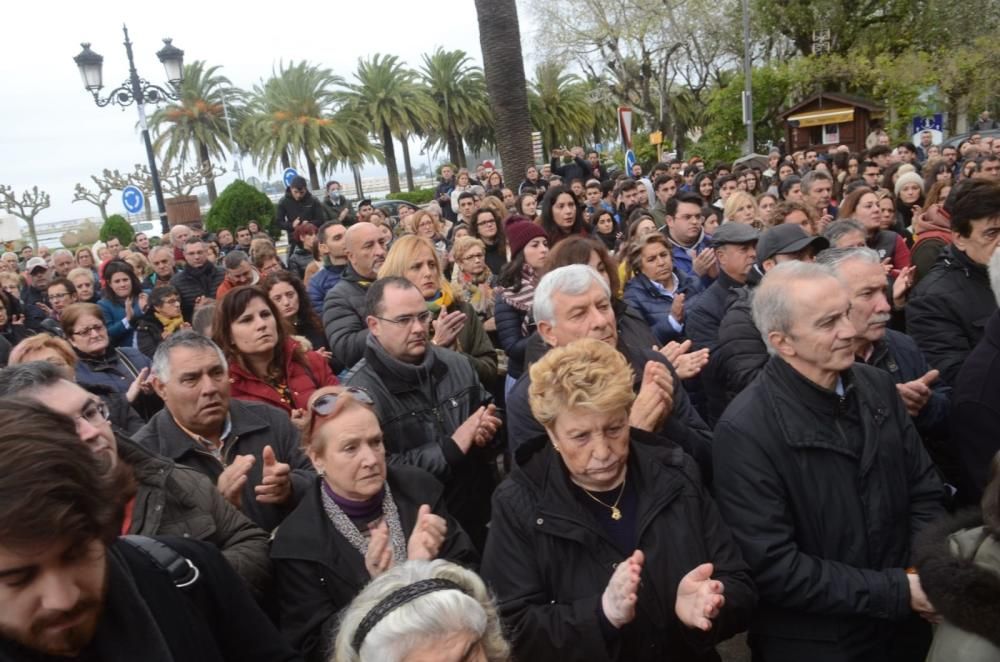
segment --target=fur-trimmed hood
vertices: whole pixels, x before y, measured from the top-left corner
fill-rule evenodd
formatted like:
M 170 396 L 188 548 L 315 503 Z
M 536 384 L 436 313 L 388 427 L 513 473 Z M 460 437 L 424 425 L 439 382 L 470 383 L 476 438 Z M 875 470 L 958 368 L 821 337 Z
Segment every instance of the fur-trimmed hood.
M 955 517 L 942 520 L 923 531 L 917 540 L 914 557 L 924 591 L 936 609 L 948 622 L 965 631 L 980 636 L 1000 648 L 1000 537 L 993 535 L 985 528 L 978 512 L 966 512 Z

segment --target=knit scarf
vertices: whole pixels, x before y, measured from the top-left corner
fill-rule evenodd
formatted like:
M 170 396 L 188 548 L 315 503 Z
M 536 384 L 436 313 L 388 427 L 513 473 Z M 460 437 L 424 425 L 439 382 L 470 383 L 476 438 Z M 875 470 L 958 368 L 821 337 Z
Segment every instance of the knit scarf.
M 454 301 L 450 288 L 444 287 L 434 294 L 431 298 L 426 300 L 427 309 L 436 317 L 442 309 L 450 307 Z
M 452 285 L 457 291 L 457 297 L 468 303 L 483 320 L 493 318 L 495 300 L 490 283 L 493 275 L 487 266 L 482 273 L 477 276 L 470 275 L 458 268 L 454 270 Z
M 538 282 L 534 269 L 525 262 L 522 270 L 520 290 L 516 292 L 511 288 L 498 287 L 497 292 L 500 299 L 515 309 L 525 313 L 521 331 L 527 336 L 532 324 L 531 315 L 531 310 L 533 302 L 534 288 Z
M 364 558 L 368 550 L 369 538 L 361 533 L 358 528 L 337 502 L 325 480 L 321 478 L 323 488 L 322 493 L 323 507 L 335 528 Z M 383 517 L 388 526 L 394 563 L 398 565 L 404 563 L 407 559 L 407 542 L 400 520 L 398 511 L 387 481 L 384 485 L 384 496 L 381 503 Z
M 157 312 L 153 311 L 157 320 L 163 325 L 165 333 L 169 335 L 172 334 L 179 329 L 184 322 L 183 316 L 171 317 L 166 317 Z

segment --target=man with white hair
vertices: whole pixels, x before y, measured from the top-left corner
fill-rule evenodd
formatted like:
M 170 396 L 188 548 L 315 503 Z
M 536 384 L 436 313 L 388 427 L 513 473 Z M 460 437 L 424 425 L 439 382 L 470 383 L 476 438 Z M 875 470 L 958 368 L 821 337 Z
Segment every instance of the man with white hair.
M 187 225 L 179 224 L 172 227 L 169 232 L 171 244 L 173 249 L 175 263 L 182 265 L 184 264 L 184 246 L 192 234 L 191 230 Z
M 939 371 L 930 368 L 913 339 L 900 332 L 888 328 L 891 309 L 885 273 L 878 253 L 871 248 L 831 248 L 820 253 L 815 261 L 831 268 L 847 290 L 851 303 L 850 318 L 857 331 L 854 341 L 855 360 L 888 372 L 896 383 L 898 391 L 925 443 L 939 467 L 951 466 L 952 460 L 948 459 L 949 417 L 951 388 L 938 381 Z
M 57 249 L 52 254 L 52 268 L 54 273 L 54 277 L 59 278 L 67 278 L 70 272 L 76 265 L 73 255 L 68 249 Z
M 936 617 L 921 587 L 919 576 L 910 570 L 913 536 L 942 514 L 943 488 L 891 377 L 881 370 L 855 362 L 851 299 L 829 267 L 797 261 L 779 265 L 764 276 L 753 300 L 753 317 L 772 357 L 757 379 L 731 402 L 716 427 L 713 448 L 715 498 L 751 569 L 761 599 L 749 639 L 754 656 L 774 662 L 810 660 L 924 660 L 930 638 L 929 627 L 919 619 Z
M 965 503 L 979 503 L 983 490 L 990 478 L 989 471 L 991 460 L 1000 448 L 1000 437 L 997 433 L 1000 427 L 1000 385 L 997 376 L 1000 369 L 1000 310 L 993 313 L 986 325 L 984 336 L 969 355 L 958 374 L 954 390 L 952 419 L 952 442 L 959 455 L 959 500 Z M 1000 251 L 994 251 L 989 264 L 989 276 L 993 294 L 1000 306 Z
M 631 412 L 630 426 L 650 433 L 665 443 L 664 437 L 678 444 L 699 463 L 705 481 L 710 482 L 712 433 L 694 408 L 673 368 L 663 355 L 649 347 L 631 347 L 621 343 L 607 282 L 596 270 L 586 265 L 568 265 L 548 272 L 534 290 L 533 313 L 539 334 L 549 348 L 561 347 L 581 338 L 594 338 L 616 347 L 629 361 L 635 373 L 637 398 Z M 531 382 L 529 373 L 526 369 L 507 396 L 508 438 L 520 463 L 540 447 L 530 440 L 544 440 L 546 434 L 543 426 L 533 418 L 528 401 L 528 392 Z

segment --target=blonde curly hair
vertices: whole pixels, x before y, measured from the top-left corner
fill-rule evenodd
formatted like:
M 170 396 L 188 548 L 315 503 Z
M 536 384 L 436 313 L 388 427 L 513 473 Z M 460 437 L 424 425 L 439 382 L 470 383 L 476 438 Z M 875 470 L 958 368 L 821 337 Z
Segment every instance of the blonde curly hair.
M 573 408 L 581 407 L 595 411 L 612 411 L 622 408 L 629 409 L 635 397 L 632 387 L 634 373 L 624 356 L 608 344 L 596 339 L 584 338 L 573 342 L 566 346 L 551 350 L 530 368 L 531 384 L 529 391 L 529 398 L 532 414 L 544 427 L 551 428 L 559 414 Z

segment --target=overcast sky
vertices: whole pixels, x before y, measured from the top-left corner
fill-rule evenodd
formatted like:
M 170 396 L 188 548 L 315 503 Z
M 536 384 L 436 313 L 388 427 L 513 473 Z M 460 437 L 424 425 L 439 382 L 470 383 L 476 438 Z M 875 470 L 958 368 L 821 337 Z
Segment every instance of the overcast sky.
M 326 3 L 287 3 L 251 1 L 238 4 L 207 1 L 129 2 L 118 0 L 78 3 L 43 1 L 6 4 L 0 50 L 0 78 L 3 88 L 0 110 L 0 183 L 13 185 L 18 191 L 36 185 L 50 193 L 53 204 L 37 218 L 41 222 L 99 215 L 95 206 L 84 202 L 72 203 L 75 182 L 91 183 L 89 177 L 107 168 L 130 171 L 136 163 L 146 163 L 134 106 L 98 108 L 84 88 L 73 58 L 81 50 L 80 42 L 89 41 L 93 50 L 104 56 L 104 93 L 122 83 L 128 75 L 121 25 L 127 23 L 140 76 L 158 84 L 164 83 L 164 69 L 155 56 L 166 36 L 185 52 L 185 61 L 203 60 L 222 67 L 221 73 L 244 89 L 271 73 L 282 60 L 306 60 L 332 69 L 337 74 L 350 80 L 359 57 L 381 52 L 395 54 L 415 68 L 420 64 L 421 54 L 441 47 L 465 50 L 478 64 L 481 60 L 476 13 L 472 0 L 447 1 L 380 0 Z M 121 210 L 120 196 L 113 197 L 109 211 Z M 249 159 L 243 160 L 247 177 L 255 173 Z M 423 159 L 413 152 L 415 164 Z M 227 173 L 223 185 L 234 177 Z

